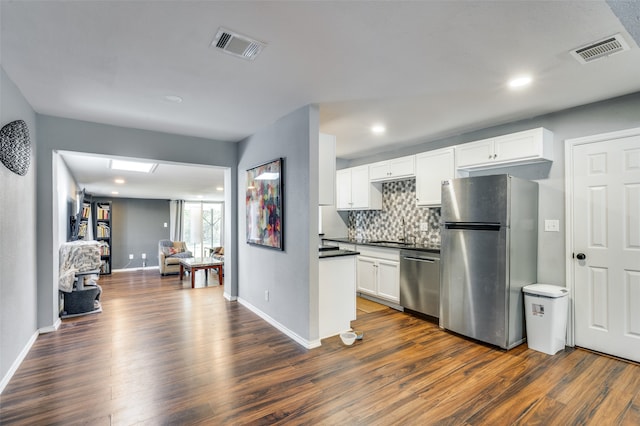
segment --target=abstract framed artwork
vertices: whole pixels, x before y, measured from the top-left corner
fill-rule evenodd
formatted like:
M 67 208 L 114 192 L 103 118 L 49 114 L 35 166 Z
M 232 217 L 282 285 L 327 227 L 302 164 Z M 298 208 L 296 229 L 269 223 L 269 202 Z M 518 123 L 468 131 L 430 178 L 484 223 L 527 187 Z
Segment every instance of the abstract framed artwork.
M 246 207 L 246 239 L 248 244 L 257 245 L 279 250 L 284 250 L 283 229 L 283 159 L 280 158 L 247 170 Z

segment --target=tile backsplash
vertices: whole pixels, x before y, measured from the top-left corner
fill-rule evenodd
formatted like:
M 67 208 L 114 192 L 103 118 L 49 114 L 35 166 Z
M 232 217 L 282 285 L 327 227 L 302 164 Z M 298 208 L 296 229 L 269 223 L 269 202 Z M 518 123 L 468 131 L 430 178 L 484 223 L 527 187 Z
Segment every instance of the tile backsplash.
M 417 207 L 416 202 L 416 188 L 415 179 L 382 183 L 382 210 L 362 211 L 349 211 L 348 216 L 348 226 L 349 238 L 354 239 L 381 240 L 391 240 L 395 241 L 402 240 L 406 236 L 409 242 L 428 244 L 440 244 L 440 238 L 439 224 L 440 218 L 440 208 Z M 428 223 L 428 231 L 420 231 L 420 223 Z

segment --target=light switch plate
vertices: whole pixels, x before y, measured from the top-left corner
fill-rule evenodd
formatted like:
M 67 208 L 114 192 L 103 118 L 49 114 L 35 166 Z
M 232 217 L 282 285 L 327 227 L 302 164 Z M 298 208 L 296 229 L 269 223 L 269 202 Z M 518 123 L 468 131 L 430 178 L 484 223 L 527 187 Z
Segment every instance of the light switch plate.
M 559 220 L 551 220 L 547 219 L 546 221 L 545 219 L 545 232 L 559 232 Z
M 426 232 L 427 230 L 428 232 L 428 223 L 424 222 L 421 222 L 420 225 L 420 231 Z

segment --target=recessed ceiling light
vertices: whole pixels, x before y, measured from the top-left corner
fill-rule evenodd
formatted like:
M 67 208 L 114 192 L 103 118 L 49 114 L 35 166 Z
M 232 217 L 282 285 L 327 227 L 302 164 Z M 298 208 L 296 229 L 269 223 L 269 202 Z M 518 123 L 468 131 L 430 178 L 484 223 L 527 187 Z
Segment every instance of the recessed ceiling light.
M 130 171 L 137 172 L 150 173 L 154 171 L 157 166 L 157 163 L 148 163 L 132 161 L 114 160 L 116 159 L 110 161 L 110 168 L 114 170 Z
M 113 195 L 117 195 L 120 193 L 117 191 L 112 191 L 111 194 Z
M 225 189 L 222 187 L 216 187 L 216 190 L 218 191 L 222 191 Z
M 125 180 L 120 178 L 116 178 L 114 181 L 115 183 L 120 184 L 124 184 L 125 182 Z
M 381 134 L 385 132 L 386 130 L 385 126 L 380 124 L 377 124 L 371 127 L 371 129 L 372 133 L 377 134 Z
M 532 80 L 531 76 L 526 75 L 528 76 L 521 76 L 511 79 L 508 84 L 510 88 L 514 89 L 518 89 L 527 86 L 531 84 Z
M 181 103 L 183 102 L 183 98 L 177 95 L 166 95 L 162 98 L 165 100 L 172 103 Z

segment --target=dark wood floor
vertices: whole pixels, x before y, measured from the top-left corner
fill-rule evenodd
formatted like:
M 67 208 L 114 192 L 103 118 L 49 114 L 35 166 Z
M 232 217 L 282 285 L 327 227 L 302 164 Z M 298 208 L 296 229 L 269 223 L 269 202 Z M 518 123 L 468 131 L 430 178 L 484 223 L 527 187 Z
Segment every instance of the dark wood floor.
M 507 352 L 485 346 L 443 332 L 436 325 L 390 309 L 361 311 L 353 327 L 365 331 L 364 340 L 350 347 L 343 346 L 338 337 L 325 339 L 321 348 L 308 351 L 302 348 L 242 306 L 223 299 L 221 286 L 190 289 L 187 280 L 181 285 L 176 276 L 161 278 L 155 271 L 121 272 L 102 279 L 104 313 L 65 320 L 58 332 L 40 336 L 0 398 L 0 423 L 37 425 L 60 424 L 119 425 L 142 424 L 333 424 L 344 425 L 439 424 L 472 425 L 540 424 L 640 425 L 640 366 L 579 350 L 568 350 L 553 357 L 530 350 L 524 345 Z

